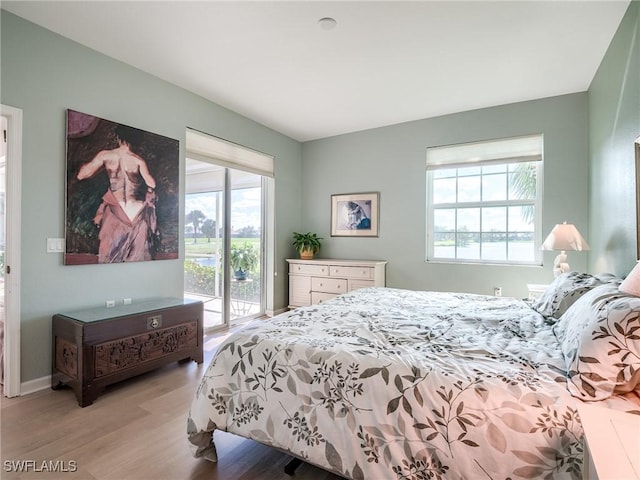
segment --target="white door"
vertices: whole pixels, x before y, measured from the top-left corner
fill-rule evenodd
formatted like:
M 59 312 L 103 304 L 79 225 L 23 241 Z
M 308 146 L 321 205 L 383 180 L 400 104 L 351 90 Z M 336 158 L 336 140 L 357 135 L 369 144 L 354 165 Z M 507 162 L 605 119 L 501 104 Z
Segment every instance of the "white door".
M 2 227 L 0 227 L 0 247 L 3 257 L 1 278 L 2 290 L 0 294 L 1 312 L 4 318 L 2 351 L 3 369 L 3 396 L 11 397 L 20 395 L 20 307 L 19 303 L 20 269 L 20 215 L 22 120 L 22 110 L 13 107 L 2 105 L 1 110 L 2 127 L 0 171 L 4 174 L 0 176 L 2 196 Z

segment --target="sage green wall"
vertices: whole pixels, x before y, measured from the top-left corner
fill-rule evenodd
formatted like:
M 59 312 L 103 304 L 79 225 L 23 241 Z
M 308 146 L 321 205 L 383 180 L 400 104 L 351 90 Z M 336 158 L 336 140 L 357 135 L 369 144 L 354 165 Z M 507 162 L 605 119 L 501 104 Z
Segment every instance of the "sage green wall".
M 640 2 L 634 1 L 630 5 L 589 89 L 590 153 L 590 227 L 589 238 L 593 251 L 589 261 L 589 269 L 596 272 L 609 271 L 625 276 L 636 262 L 636 198 L 634 140 L 640 136 Z
M 638 19 L 638 3 L 633 1 L 588 92 L 502 106 L 400 124 L 301 144 L 267 128 L 183 90 L 52 33 L 2 10 L 1 15 L 1 103 L 24 110 L 23 139 L 21 350 L 23 382 L 47 375 L 50 369 L 50 320 L 52 313 L 99 304 L 107 298 L 141 297 L 182 294 L 182 250 L 180 260 L 131 264 L 65 267 L 60 254 L 46 254 L 46 237 L 64 237 L 65 109 L 72 108 L 181 140 L 181 172 L 185 129 L 187 125 L 276 156 L 276 257 L 275 308 L 287 305 L 285 257 L 291 254 L 290 235 L 293 230 L 315 231 L 325 238 L 321 254 L 325 257 L 376 259 L 388 259 L 387 282 L 393 287 L 492 293 L 494 286 L 502 286 L 504 295 L 526 296 L 526 283 L 549 283 L 554 253 L 544 253 L 544 267 L 454 265 L 425 263 L 425 149 L 430 146 L 543 132 L 545 140 L 543 234 L 564 219 L 576 224 L 594 248 L 591 253 L 569 253 L 572 269 L 627 273 L 635 259 L 635 193 L 632 142 L 640 133 Z M 377 191 L 381 192 L 379 238 L 330 238 L 330 194 Z
M 527 295 L 526 283 L 548 283 L 553 279 L 551 267 L 555 253 L 544 252 L 544 267 L 425 263 L 426 199 L 425 155 L 427 147 L 538 133 L 544 133 L 544 176 L 543 231 L 545 236 L 555 224 L 565 220 L 576 225 L 585 235 L 588 231 L 587 190 L 588 180 L 587 93 L 575 94 L 472 111 L 406 123 L 303 143 L 303 229 L 317 232 L 324 240 L 321 255 L 327 257 L 387 260 L 387 284 L 393 287 L 492 294 L 494 286 L 502 286 L 504 295 L 522 297 Z M 380 191 L 380 236 L 376 238 L 330 237 L 330 195 L 366 191 Z M 569 253 L 569 263 L 574 270 L 586 271 L 587 252 Z
M 192 127 L 273 155 L 276 159 L 276 267 L 280 273 L 275 284 L 275 308 L 283 308 L 287 301 L 287 278 L 284 258 L 291 254 L 290 233 L 300 228 L 300 208 L 301 144 L 293 140 L 186 91 L 50 32 L 5 11 L 1 11 L 1 103 L 23 109 L 22 207 L 21 252 L 21 382 L 50 375 L 51 317 L 53 313 L 102 304 L 106 299 L 143 298 L 158 296 L 181 296 L 183 291 L 183 249 L 179 260 L 84 266 L 64 266 L 61 254 L 46 254 L 46 237 L 64 237 L 65 166 L 65 110 L 70 108 L 180 140 L 180 171 L 184 172 L 184 143 L 186 127 Z M 183 172 L 180 181 L 184 185 Z

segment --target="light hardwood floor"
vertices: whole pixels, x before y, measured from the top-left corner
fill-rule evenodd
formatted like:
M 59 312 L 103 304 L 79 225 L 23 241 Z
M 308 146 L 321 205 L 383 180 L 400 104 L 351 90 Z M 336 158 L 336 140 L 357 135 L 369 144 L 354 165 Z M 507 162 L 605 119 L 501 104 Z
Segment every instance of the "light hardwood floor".
M 193 362 L 177 363 L 111 386 L 90 406 L 80 409 L 72 390 L 47 390 L 12 399 L 2 398 L 0 413 L 0 448 L 2 461 L 0 479 L 164 480 L 336 480 L 342 478 L 307 464 L 300 465 L 293 477 L 284 474 L 284 466 L 291 458 L 276 450 L 225 432 L 216 432 L 215 439 L 219 457 L 218 464 L 192 457 L 186 434 L 186 420 L 189 407 L 199 381 L 215 350 L 225 335 L 218 335 L 205 341 L 205 361 L 199 365 Z M 70 460 L 77 463 L 77 471 L 64 473 L 40 471 L 13 472 L 10 461 L 33 460 L 41 471 L 43 461 L 58 462 L 58 468 L 70 469 Z

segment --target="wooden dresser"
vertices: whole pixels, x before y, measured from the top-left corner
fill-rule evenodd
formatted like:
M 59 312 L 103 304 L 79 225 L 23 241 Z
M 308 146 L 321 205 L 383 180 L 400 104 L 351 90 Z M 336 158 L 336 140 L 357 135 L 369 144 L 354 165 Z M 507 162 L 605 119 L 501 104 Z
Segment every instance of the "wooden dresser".
M 385 286 L 385 277 L 386 261 L 322 259 L 312 260 L 287 259 L 289 266 L 289 308 L 293 308 L 321 303 L 326 300 L 341 294 L 360 288 L 376 286 Z
M 79 405 L 83 407 L 90 405 L 107 385 L 138 375 L 172 362 L 189 359 L 201 363 L 203 359 L 203 302 L 178 298 L 159 298 L 111 308 L 103 307 L 53 315 L 52 346 L 52 389 L 58 389 L 65 385 L 74 389 Z

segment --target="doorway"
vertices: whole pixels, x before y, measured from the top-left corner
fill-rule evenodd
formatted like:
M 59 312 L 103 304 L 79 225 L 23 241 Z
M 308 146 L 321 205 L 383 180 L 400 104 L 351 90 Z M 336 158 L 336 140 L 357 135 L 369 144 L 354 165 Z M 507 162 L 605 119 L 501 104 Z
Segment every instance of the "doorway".
M 3 318 L 1 341 L 2 351 L 0 356 L 3 378 L 2 387 L 4 396 L 11 397 L 20 395 L 20 312 L 19 297 L 20 278 L 19 261 L 20 256 L 21 166 L 22 122 L 22 110 L 1 104 L 0 114 L 2 135 L 0 139 L 0 223 L 0 282 L 2 287 L 0 293 L 0 314 Z
M 7 139 L 8 131 L 7 119 L 4 115 L 0 117 L 2 135 L 0 149 L 0 384 L 4 385 L 4 343 L 5 321 L 5 290 L 4 286 L 5 280 L 5 261 L 6 239 L 5 230 L 6 232 L 6 174 L 7 152 Z
M 263 315 L 265 311 L 264 292 L 264 201 L 263 176 L 206 161 L 186 158 L 185 222 L 184 243 L 185 252 L 184 275 L 184 297 L 202 300 L 205 306 L 204 325 L 205 333 L 227 328 L 231 325 Z

